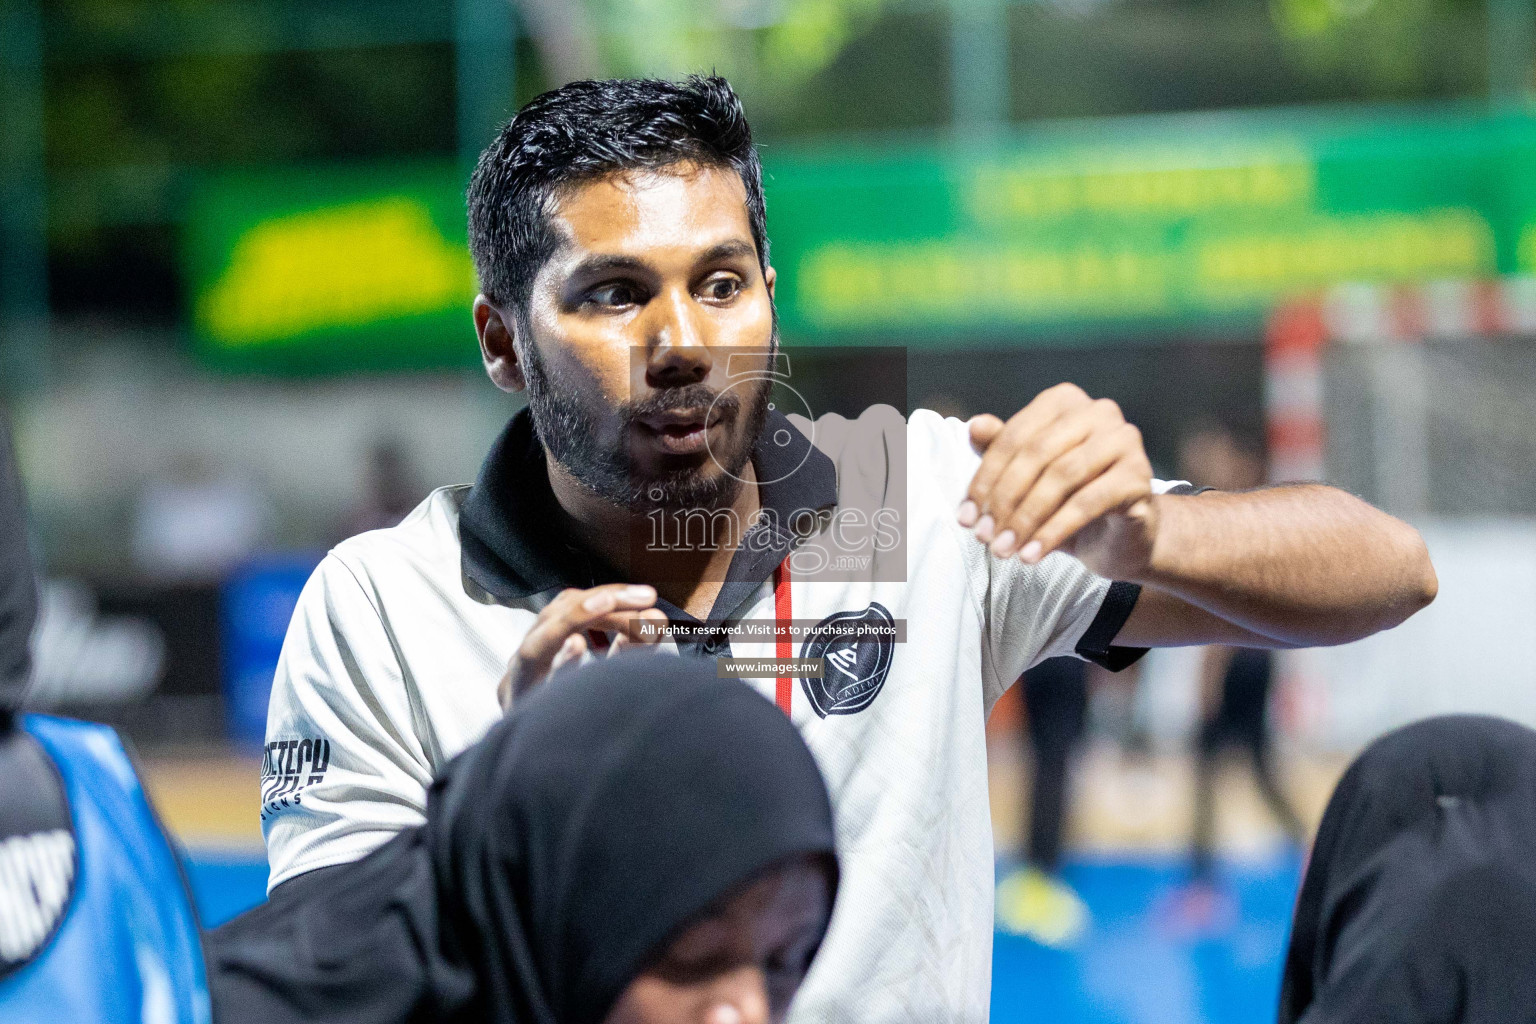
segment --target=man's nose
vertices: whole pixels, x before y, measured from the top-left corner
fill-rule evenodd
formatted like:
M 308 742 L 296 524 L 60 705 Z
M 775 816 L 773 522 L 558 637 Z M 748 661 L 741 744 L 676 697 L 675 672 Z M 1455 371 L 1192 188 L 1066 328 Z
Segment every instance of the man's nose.
M 770 1024 L 770 1007 L 764 974 L 759 968 L 752 966 L 733 971 L 717 980 L 713 986 L 702 1024 Z
M 700 313 L 690 295 L 667 291 L 652 304 L 651 315 L 646 326 L 646 382 L 653 388 L 681 386 L 704 381 L 712 370 L 712 355 L 705 336 L 706 325 L 701 322 Z

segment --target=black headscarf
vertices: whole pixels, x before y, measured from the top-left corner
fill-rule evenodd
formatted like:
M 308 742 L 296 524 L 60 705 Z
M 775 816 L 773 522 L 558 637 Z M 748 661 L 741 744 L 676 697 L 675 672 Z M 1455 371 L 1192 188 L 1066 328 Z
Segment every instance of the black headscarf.
M 1325 813 L 1298 901 L 1282 987 L 1280 1024 L 1514 1024 L 1536 1021 L 1536 975 L 1530 960 L 1536 949 L 1536 733 L 1506 720 L 1476 716 L 1451 716 L 1424 721 L 1393 732 L 1369 747 L 1342 777 Z
M 740 682 L 715 678 L 714 662 L 642 653 L 614 658 L 552 679 L 480 742 L 450 763 L 430 790 L 426 825 L 408 831 L 359 863 L 314 872 L 318 885 L 280 885 L 270 902 L 212 934 L 209 959 L 219 1024 L 296 1021 L 475 1021 L 490 1024 L 599 1024 L 623 990 L 688 922 L 765 869 L 799 855 L 823 855 L 837 884 L 832 814 L 824 784 L 807 748 L 782 711 Z

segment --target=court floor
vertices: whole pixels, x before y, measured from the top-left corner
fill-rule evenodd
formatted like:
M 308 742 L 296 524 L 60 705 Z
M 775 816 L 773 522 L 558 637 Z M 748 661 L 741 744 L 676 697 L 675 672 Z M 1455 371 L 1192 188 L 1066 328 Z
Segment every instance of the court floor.
M 1214 916 L 1197 926 L 1179 911 L 1185 866 L 1178 860 L 1146 855 L 1130 858 L 1079 858 L 1068 864 L 1064 873 L 1090 906 L 1094 921 L 1086 937 L 1071 951 L 1055 951 L 1025 939 L 999 934 L 994 943 L 993 1020 L 1055 1022 L 1066 1024 L 1261 1024 L 1274 1019 L 1291 909 L 1300 876 L 1300 858 L 1284 854 L 1258 861 L 1224 861 L 1221 866 L 1220 904 Z

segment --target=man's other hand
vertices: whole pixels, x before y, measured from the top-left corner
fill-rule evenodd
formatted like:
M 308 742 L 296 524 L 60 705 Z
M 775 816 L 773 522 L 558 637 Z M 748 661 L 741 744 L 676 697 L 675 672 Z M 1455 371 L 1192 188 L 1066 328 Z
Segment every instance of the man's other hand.
M 510 662 L 498 688 L 498 697 L 504 712 L 519 697 L 563 665 L 582 656 L 588 649 L 588 630 L 618 634 L 609 650 L 610 655 L 630 645 L 655 645 L 662 637 L 668 620 L 666 614 L 655 607 L 657 592 L 649 585 L 609 584 L 591 589 L 565 589 L 541 610 Z M 649 630 L 642 626 L 646 621 L 655 625 Z

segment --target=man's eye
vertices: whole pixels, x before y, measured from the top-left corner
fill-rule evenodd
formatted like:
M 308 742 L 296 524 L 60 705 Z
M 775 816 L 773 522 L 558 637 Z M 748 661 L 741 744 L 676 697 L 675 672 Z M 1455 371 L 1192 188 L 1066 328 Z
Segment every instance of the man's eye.
M 640 300 L 639 292 L 631 285 L 622 283 L 615 283 L 601 286 L 588 294 L 587 301 L 598 306 L 618 307 L 638 304 Z
M 705 298 L 714 301 L 728 301 L 736 297 L 742 289 L 742 283 L 738 278 L 732 277 L 713 278 L 706 283 L 703 290 Z

